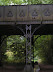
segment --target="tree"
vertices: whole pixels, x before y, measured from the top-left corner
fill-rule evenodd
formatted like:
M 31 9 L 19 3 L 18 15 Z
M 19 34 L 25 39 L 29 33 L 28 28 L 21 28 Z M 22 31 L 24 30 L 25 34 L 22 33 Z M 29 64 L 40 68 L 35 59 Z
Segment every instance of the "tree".
M 53 36 L 51 35 L 43 35 L 37 39 L 34 44 L 34 57 L 39 56 L 40 59 L 41 57 L 42 61 L 43 62 L 48 64 L 52 64 L 53 63 L 52 60 L 52 54 L 53 56 L 52 52 L 53 54 L 52 50 L 53 44 L 52 45 L 53 41 L 52 43 L 53 39 L 52 41 L 53 37 L 52 39 Z M 36 36 L 33 37 L 36 38 Z
M 53 4 L 53 0 L 0 0 L 0 5 L 21 5 L 34 4 Z
M 25 53 L 26 49 L 25 46 L 26 40 L 23 36 L 17 35 L 12 35 L 8 37 L 7 40 L 7 47 L 6 52 L 8 49 L 8 53 L 9 51 L 12 52 L 13 52 L 14 56 L 14 62 L 19 62 L 17 63 L 24 62 L 25 62 Z

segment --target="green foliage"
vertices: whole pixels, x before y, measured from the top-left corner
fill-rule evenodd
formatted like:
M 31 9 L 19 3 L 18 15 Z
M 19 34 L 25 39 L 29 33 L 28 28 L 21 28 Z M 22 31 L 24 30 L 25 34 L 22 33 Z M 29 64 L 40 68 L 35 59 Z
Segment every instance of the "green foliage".
M 11 37 L 10 35 L 7 39 L 7 50 L 11 50 L 9 51 L 13 52 L 14 56 L 14 62 L 19 62 L 17 63 L 21 62 L 25 62 L 25 44 L 26 40 L 23 36 L 13 35 Z
M 11 36 L 9 36 L 3 41 L 3 43 L 2 43 L 2 50 L 1 50 L 2 51 L 3 63 L 5 61 L 5 62 L 9 62 L 9 63 L 20 63 L 21 62 L 21 63 L 25 63 L 25 58 L 26 58 L 26 48 L 25 47 L 26 47 L 26 38 L 22 36 L 19 35 L 11 35 Z M 39 61 L 40 63 L 41 61 L 45 63 L 52 64 L 53 63 L 53 56 L 52 55 L 53 55 L 53 36 L 52 35 L 42 35 L 42 36 L 39 36 L 39 35 L 34 35 L 34 45 L 31 46 L 34 47 L 32 48 L 32 52 L 34 52 L 34 61 Z M 34 48 L 34 51 L 33 51 L 33 48 Z M 33 56 L 33 53 L 32 53 L 32 56 Z M 32 61 L 33 61 L 33 58 L 32 58 Z M 7 45 L 6 45 L 7 44 Z
M 53 0 L 0 0 L 0 5 L 21 5 L 34 4 L 53 4 Z
M 51 49 L 52 49 L 50 42 L 51 44 L 51 37 L 53 36 L 49 35 L 44 35 L 40 37 L 35 41 L 34 46 L 35 44 L 34 53 L 35 51 L 34 56 L 34 57 L 39 56 L 40 58 L 40 60 L 41 58 L 43 62 L 46 63 L 51 64 L 52 62 L 52 53 L 51 55 L 52 51 Z M 36 36 L 33 37 L 36 38 Z
M 8 63 L 12 63 L 14 60 L 14 56 L 13 52 L 6 50 L 8 51 L 4 54 L 7 56 L 6 60 Z

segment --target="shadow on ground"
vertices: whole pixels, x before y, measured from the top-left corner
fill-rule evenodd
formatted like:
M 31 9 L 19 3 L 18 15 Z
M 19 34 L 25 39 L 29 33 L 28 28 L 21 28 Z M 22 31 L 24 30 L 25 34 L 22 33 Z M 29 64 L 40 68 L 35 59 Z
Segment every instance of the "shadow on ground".
M 23 69 L 19 69 L 13 66 L 8 66 L 10 67 L 0 67 L 0 72 L 23 72 L 24 69 L 22 68 Z M 42 72 L 53 72 L 53 65 L 40 65 L 41 70 L 39 71 Z

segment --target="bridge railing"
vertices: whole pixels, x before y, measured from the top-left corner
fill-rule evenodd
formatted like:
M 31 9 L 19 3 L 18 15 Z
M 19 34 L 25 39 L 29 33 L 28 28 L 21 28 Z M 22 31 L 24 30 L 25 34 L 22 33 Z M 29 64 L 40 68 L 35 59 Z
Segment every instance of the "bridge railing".
M 13 22 L 11 21 L 15 22 L 19 22 L 17 23 L 22 22 L 20 23 L 25 22 L 23 23 L 28 22 L 32 22 L 34 24 L 40 24 L 42 21 L 43 25 L 44 23 L 48 24 L 46 23 L 50 24 L 49 23 L 53 24 L 53 4 L 49 5 L 51 4 L 47 5 L 23 5 L 9 6 L 0 6 L 0 22 L 4 22 L 2 21 L 7 22 Z

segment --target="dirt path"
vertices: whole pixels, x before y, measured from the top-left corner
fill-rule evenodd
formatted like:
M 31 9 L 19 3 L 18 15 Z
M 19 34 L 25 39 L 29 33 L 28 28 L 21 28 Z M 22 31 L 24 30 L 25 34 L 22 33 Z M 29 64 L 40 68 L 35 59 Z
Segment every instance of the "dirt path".
M 53 72 L 53 70 L 45 70 L 43 71 L 43 70 L 39 72 Z
M 19 69 L 19 70 L 15 67 L 5 68 L 1 68 L 0 66 L 0 72 L 23 72 L 23 70 Z M 53 72 L 53 66 L 47 66 L 42 66 L 42 70 L 39 71 L 41 72 Z M 46 70 L 45 67 L 47 68 Z M 50 68 L 52 69 L 49 69 Z M 43 68 L 43 67 L 44 67 L 44 68 Z
M 22 70 L 18 70 L 12 69 L 0 69 L 0 72 L 24 72 Z M 42 70 L 39 72 L 53 72 L 53 70 Z

